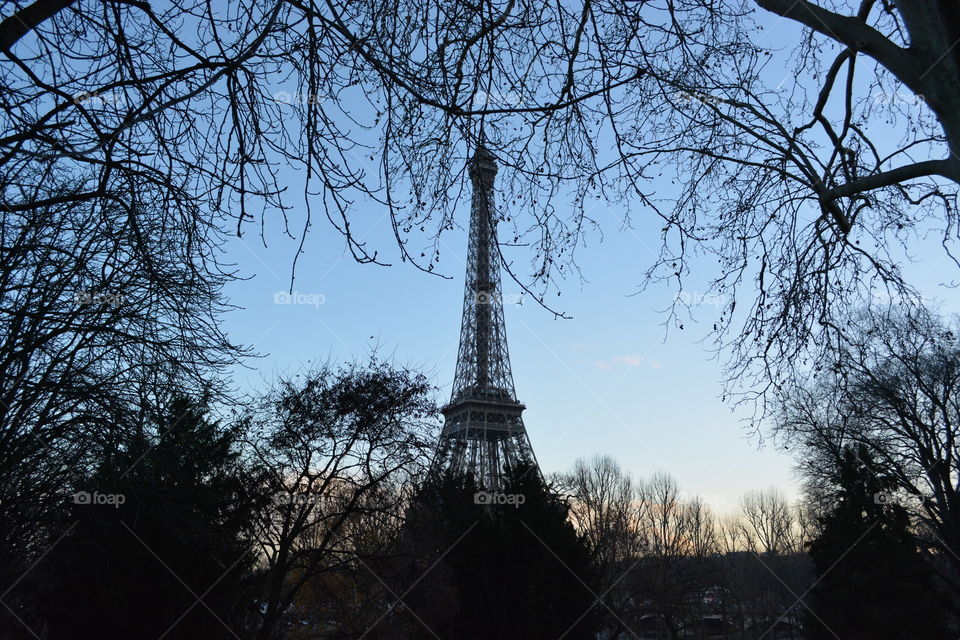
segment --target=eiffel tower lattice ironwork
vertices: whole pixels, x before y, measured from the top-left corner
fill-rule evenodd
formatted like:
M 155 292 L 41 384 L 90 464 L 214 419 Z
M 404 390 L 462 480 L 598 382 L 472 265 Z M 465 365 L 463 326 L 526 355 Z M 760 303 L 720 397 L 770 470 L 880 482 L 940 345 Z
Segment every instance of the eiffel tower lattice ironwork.
M 444 424 L 433 467 L 446 471 L 472 475 L 481 489 L 496 490 L 504 486 L 505 475 L 522 462 L 539 471 L 521 415 L 525 407 L 516 397 L 507 344 L 500 280 L 501 271 L 494 202 L 494 181 L 497 171 L 495 159 L 482 142 L 470 163 L 469 172 L 473 189 L 461 333 L 456 371 L 450 402 L 443 408 Z

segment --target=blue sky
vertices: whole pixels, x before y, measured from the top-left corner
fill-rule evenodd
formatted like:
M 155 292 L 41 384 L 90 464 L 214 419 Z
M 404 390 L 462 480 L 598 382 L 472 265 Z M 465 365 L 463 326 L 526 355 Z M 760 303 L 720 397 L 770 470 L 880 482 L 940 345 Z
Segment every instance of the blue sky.
M 721 309 L 709 297 L 694 307 L 697 322 L 685 322 L 685 331 L 665 330 L 663 313 L 677 293 L 665 286 L 637 291 L 645 269 L 652 263 L 659 240 L 660 220 L 645 210 L 635 212 L 633 229 L 621 229 L 622 212 L 600 202 L 591 213 L 601 224 L 604 235 L 592 234 L 577 256 L 586 284 L 571 278 L 561 283 L 562 295 L 553 302 L 573 319 L 558 319 L 528 298 L 521 304 L 506 304 L 506 320 L 517 395 L 526 404 L 525 421 L 539 462 L 546 473 L 568 469 L 576 458 L 609 453 L 637 477 L 664 470 L 674 475 L 686 493 L 704 495 L 719 513 L 735 510 L 740 495 L 747 490 L 776 486 L 795 496 L 798 490 L 789 455 L 766 445 L 746 431 L 740 414 L 720 401 L 722 368 L 702 341 Z M 353 229 L 392 266 L 360 265 L 353 260 L 342 237 L 324 221 L 314 222 L 298 265 L 293 300 L 282 304 L 298 242 L 282 235 L 279 223 L 266 224 L 266 248 L 251 224 L 245 239 L 229 241 L 228 256 L 249 279 L 229 286 L 230 301 L 244 308 L 228 313 L 225 327 L 233 339 L 252 346 L 264 356 L 236 376 L 241 388 L 256 392 L 280 374 L 292 374 L 319 361 L 363 359 L 376 347 L 381 356 L 424 369 L 441 391 L 441 401 L 446 401 L 453 377 L 459 332 L 466 247 L 465 228 L 445 233 L 437 271 L 451 279 L 431 276 L 401 262 L 383 206 L 359 203 L 354 212 Z M 917 247 L 917 263 L 905 270 L 926 294 L 944 300 L 943 312 L 960 311 L 956 291 L 940 286 L 957 276 L 934 239 Z M 771 17 L 764 38 L 794 43 L 800 31 Z M 503 292 L 508 301 L 521 299 L 521 289 L 505 276 Z M 292 229 L 303 223 L 303 204 L 291 211 Z M 880 122 L 872 129 L 893 142 L 894 131 Z M 469 212 L 465 201 L 458 212 L 458 222 L 465 227 Z M 650 190 L 667 193 L 671 187 L 653 183 Z M 687 283 L 689 296 L 700 298 L 696 285 Z M 522 250 L 513 250 L 518 264 L 526 264 Z M 771 66 L 777 77 L 790 65 Z
M 569 468 L 577 457 L 608 453 L 638 477 L 663 469 L 675 475 L 686 492 L 708 495 L 720 511 L 734 504 L 742 491 L 774 485 L 793 491 L 789 458 L 770 449 L 759 450 L 730 409 L 719 400 L 721 368 L 698 340 L 720 312 L 709 298 L 696 310 L 703 326 L 687 323 L 684 331 L 671 330 L 668 338 L 661 313 L 677 293 L 661 286 L 633 295 L 656 246 L 659 227 L 652 216 L 640 216 L 635 230 L 618 231 L 619 212 L 593 212 L 608 219 L 602 244 L 597 235 L 580 254 L 579 262 L 588 283 L 566 280 L 556 304 L 573 319 L 558 319 L 526 297 L 520 305 L 521 288 L 504 278 L 505 313 L 517 395 L 527 405 L 525 420 L 537 457 L 545 473 Z M 460 324 L 467 233 L 462 229 L 447 233 L 438 270 L 452 279 L 428 275 L 398 261 L 388 219 L 378 207 L 361 208 L 355 225 L 372 245 L 381 248 L 393 266 L 358 265 L 346 249 L 343 237 L 322 223 L 310 230 L 297 272 L 294 297 L 287 303 L 275 303 L 278 293 L 284 301 L 296 243 L 268 227 L 268 248 L 254 234 L 231 242 L 229 252 L 242 271 L 255 277 L 229 287 L 230 301 L 244 308 L 228 314 L 226 327 L 233 339 L 249 344 L 265 356 L 237 376 L 243 389 L 260 389 L 278 374 L 292 374 L 316 361 L 362 359 L 375 347 L 382 356 L 425 369 L 446 399 L 453 379 Z M 462 223 L 470 213 L 465 206 L 459 212 Z

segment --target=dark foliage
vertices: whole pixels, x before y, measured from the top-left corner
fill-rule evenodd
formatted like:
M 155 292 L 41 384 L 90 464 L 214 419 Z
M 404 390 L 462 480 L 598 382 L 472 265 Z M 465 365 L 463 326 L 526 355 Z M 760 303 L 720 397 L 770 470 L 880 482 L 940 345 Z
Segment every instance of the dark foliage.
M 205 406 L 179 396 L 110 455 L 106 455 L 83 489 L 90 500 L 81 499 L 71 506 L 70 518 L 75 521 L 67 536 L 56 545 L 41 564 L 46 584 L 41 609 L 50 640 L 120 638 L 235 638 L 233 629 L 243 621 L 250 598 L 244 587 L 254 557 L 242 534 L 250 505 L 235 445 L 235 434 L 207 418 Z M 97 505 L 98 496 L 110 502 Z
M 810 553 L 819 579 L 812 591 L 811 614 L 808 623 L 811 640 L 841 637 L 847 640 L 903 640 L 921 638 L 933 640 L 950 638 L 944 618 L 946 600 L 936 587 L 932 570 L 919 553 L 909 529 L 910 524 L 905 509 L 890 501 L 893 482 L 876 473 L 877 468 L 865 447 L 846 448 L 834 476 L 840 498 L 833 510 L 823 518 L 821 535 L 810 544 Z
M 501 494 L 523 496 L 522 504 L 477 504 L 477 488 L 471 480 L 452 477 L 435 478 L 422 489 L 411 504 L 403 540 L 415 551 L 400 592 L 411 589 L 403 599 L 406 610 L 397 615 L 412 638 L 440 637 L 461 640 L 496 638 L 553 639 L 558 638 L 592 638 L 595 625 L 594 599 L 588 552 L 567 519 L 567 506 L 553 495 L 537 474 L 519 468 Z

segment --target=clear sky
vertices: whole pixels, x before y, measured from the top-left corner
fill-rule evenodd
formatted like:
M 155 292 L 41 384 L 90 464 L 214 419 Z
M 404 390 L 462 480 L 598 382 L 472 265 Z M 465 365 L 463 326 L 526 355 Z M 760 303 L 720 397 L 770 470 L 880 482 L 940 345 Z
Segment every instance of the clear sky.
M 568 469 L 576 458 L 609 453 L 637 477 L 664 470 L 676 476 L 684 492 L 701 494 L 720 512 L 735 510 L 740 495 L 747 490 L 776 486 L 795 496 L 797 490 L 790 457 L 747 433 L 738 413 L 720 401 L 721 366 L 701 342 L 721 310 L 709 297 L 694 309 L 698 322 L 666 334 L 663 313 L 677 293 L 664 286 L 636 292 L 659 241 L 660 220 L 647 212 L 636 211 L 634 229 L 620 229 L 621 213 L 600 202 L 591 213 L 603 226 L 604 238 L 594 233 L 577 256 L 586 284 L 566 279 L 555 305 L 573 319 L 558 319 L 531 300 L 506 305 L 507 332 L 518 397 L 529 407 L 523 416 L 536 454 L 545 473 Z M 292 374 L 318 361 L 364 359 L 374 347 L 385 357 L 423 368 L 441 390 L 441 403 L 447 400 L 453 376 L 459 335 L 466 248 L 466 229 L 446 233 L 438 271 L 451 279 L 429 275 L 401 262 L 383 206 L 359 203 L 354 213 L 353 227 L 392 267 L 354 263 L 342 237 L 324 220 L 317 220 L 307 237 L 291 300 L 284 303 L 297 242 L 283 236 L 279 224 L 267 224 L 265 247 L 252 224 L 245 239 L 230 241 L 228 255 L 251 280 L 234 283 L 228 290 L 231 302 L 244 308 L 227 314 L 226 328 L 233 339 L 252 346 L 265 357 L 251 363 L 255 370 L 238 372 L 240 387 L 254 392 L 280 374 Z M 931 295 L 951 300 L 943 310 L 960 311 L 955 292 L 939 285 L 956 277 L 931 240 L 932 249 L 920 248 L 919 263 L 907 270 Z M 503 293 L 508 301 L 521 299 L 520 288 L 505 276 Z M 771 34 L 797 39 L 798 31 L 773 21 Z M 303 222 L 301 203 L 291 213 L 293 229 Z M 465 228 L 469 212 L 465 201 L 457 220 Z M 523 253 L 517 253 L 517 264 L 526 264 Z
M 596 235 L 578 257 L 587 284 L 566 280 L 556 304 L 573 319 L 558 319 L 528 298 L 522 300 L 520 287 L 504 278 L 505 313 L 517 395 L 528 407 L 524 417 L 539 462 L 546 473 L 569 468 L 577 457 L 609 453 L 638 477 L 663 469 L 676 476 L 685 491 L 710 497 L 721 511 L 747 489 L 776 485 L 792 492 L 789 458 L 770 449 L 759 450 L 728 407 L 719 401 L 721 369 L 702 344 L 697 344 L 720 311 L 708 298 L 698 311 L 703 327 L 687 323 L 685 331 L 665 332 L 662 313 L 676 294 L 663 286 L 633 295 L 656 246 L 658 227 L 653 217 L 642 217 L 634 230 L 618 231 L 619 213 L 598 208 L 593 214 L 609 220 L 602 244 Z M 277 374 L 291 374 L 316 361 L 362 359 L 376 346 L 382 355 L 427 370 L 446 402 L 453 376 L 459 335 L 467 231 L 459 229 L 446 235 L 439 271 L 452 279 L 431 276 L 399 262 L 388 219 L 379 207 L 361 208 L 354 227 L 394 265 L 390 267 L 357 264 L 345 247 L 344 239 L 326 224 L 316 224 L 308 236 L 290 303 L 286 297 L 295 242 L 268 228 L 268 248 L 254 234 L 231 242 L 230 254 L 244 273 L 256 275 L 229 288 L 231 302 L 245 308 L 227 314 L 227 330 L 234 339 L 251 345 L 266 357 L 252 363 L 256 370 L 238 374 L 242 387 L 252 390 L 261 387 Z M 470 211 L 464 206 L 459 220 L 464 224 Z

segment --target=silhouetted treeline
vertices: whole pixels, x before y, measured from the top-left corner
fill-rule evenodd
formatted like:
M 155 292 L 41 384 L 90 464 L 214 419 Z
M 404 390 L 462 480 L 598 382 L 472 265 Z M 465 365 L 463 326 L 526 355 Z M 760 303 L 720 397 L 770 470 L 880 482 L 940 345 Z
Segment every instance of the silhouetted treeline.
M 805 485 L 803 498 L 792 505 L 776 488 L 749 492 L 719 517 L 705 498 L 684 495 L 676 481 L 662 472 L 637 481 L 609 457 L 580 460 L 565 474 L 520 473 L 505 504 L 482 504 L 468 480 L 427 478 L 438 423 L 433 390 L 421 373 L 379 361 L 324 368 L 279 383 L 261 398 L 243 399 L 230 394 L 222 368 L 242 353 L 215 328 L 226 275 L 196 272 L 189 230 L 165 223 L 161 210 L 139 205 L 140 241 L 123 210 L 66 209 L 52 202 L 39 217 L 6 212 L 0 290 L 6 312 L 0 316 L 0 599 L 0 636 L 14 638 L 397 638 L 542 637 L 657 638 L 864 638 L 955 637 L 960 629 L 960 499 L 956 479 L 960 473 L 960 329 L 928 311 L 867 311 L 847 322 L 848 339 L 833 352 L 833 359 L 782 388 L 776 413 L 777 434 L 793 447 Z M 128 250 L 136 239 L 147 251 Z
M 864 447 L 847 449 L 832 472 L 825 468 L 816 493 L 793 505 L 776 488 L 750 492 L 719 518 L 703 498 L 685 495 L 671 476 L 661 473 L 637 481 L 608 456 L 578 461 L 570 471 L 542 479 L 536 469 L 517 469 L 508 486 L 491 495 L 464 478 L 427 475 L 437 425 L 431 387 L 419 373 L 373 360 L 364 366 L 327 367 L 277 385 L 276 389 L 225 414 L 202 395 L 144 394 L 142 409 L 114 415 L 110 438 L 91 439 L 84 463 L 70 469 L 69 481 L 42 520 L 25 511 L 18 527 L 52 543 L 38 554 L 22 554 L 6 567 L 4 638 L 87 638 L 404 638 L 645 638 L 818 639 L 843 629 L 844 638 L 948 637 L 956 628 L 949 582 L 950 562 L 924 552 L 924 535 L 908 508 L 890 500 L 898 481 Z
M 10 514 L 8 522 L 36 537 L 37 554 L 23 553 L 4 566 L 2 633 L 4 638 L 282 638 L 312 619 L 345 628 L 352 598 L 348 593 L 365 559 L 391 552 L 403 511 L 406 493 L 432 446 L 430 387 L 420 374 L 375 362 L 363 367 L 328 368 L 282 384 L 273 392 L 227 417 L 215 418 L 205 399 L 181 395 L 145 394 L 142 409 L 101 418 L 112 422 L 111 437 L 88 441 L 85 464 L 72 467 L 41 520 L 31 511 Z M 332 590 L 345 606 L 338 606 L 325 593 Z

